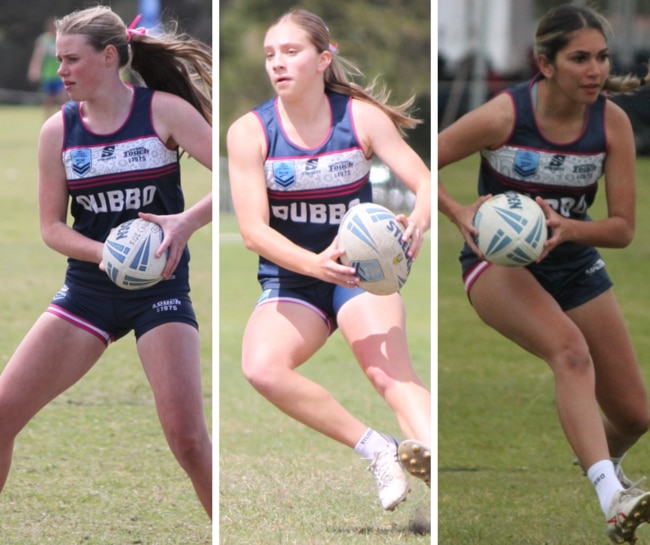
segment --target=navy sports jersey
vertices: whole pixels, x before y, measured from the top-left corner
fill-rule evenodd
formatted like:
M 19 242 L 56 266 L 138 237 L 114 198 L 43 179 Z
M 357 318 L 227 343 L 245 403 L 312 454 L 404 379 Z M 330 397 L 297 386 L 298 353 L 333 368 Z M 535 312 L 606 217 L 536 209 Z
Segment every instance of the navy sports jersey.
M 92 239 L 103 242 L 112 228 L 123 222 L 137 217 L 138 211 L 164 215 L 179 213 L 184 210 L 184 198 L 181 190 L 179 157 L 178 150 L 169 150 L 154 131 L 151 116 L 151 104 L 154 91 L 146 88 L 134 88 L 134 97 L 131 112 L 122 127 L 112 134 L 95 134 L 84 125 L 77 102 L 71 101 L 63 106 L 65 136 L 62 155 L 71 202 L 70 209 L 75 230 Z M 120 294 L 129 293 L 113 284 L 105 273 L 98 268 L 97 264 L 69 258 L 65 283 L 73 282 L 79 288 Z M 187 247 L 173 278 L 146 289 L 148 294 L 169 289 L 171 282 L 176 286 L 188 283 L 188 269 L 189 253 Z
M 336 234 L 343 215 L 352 205 L 373 200 L 369 177 L 371 162 L 365 155 L 355 132 L 351 112 L 351 98 L 337 93 L 328 93 L 332 119 L 330 132 L 323 142 L 313 149 L 305 149 L 291 142 L 284 131 L 277 109 L 277 98 L 271 99 L 252 110 L 262 123 L 267 141 L 267 155 L 264 166 L 268 198 L 270 207 L 270 226 L 303 248 L 318 253 L 330 245 Z M 258 278 L 261 282 L 268 279 L 277 278 L 279 282 L 265 285 L 271 288 L 280 285 L 294 287 L 315 282 L 313 278 L 304 276 L 285 269 L 260 256 Z
M 512 98 L 516 116 L 512 134 L 498 149 L 481 151 L 481 164 L 479 176 L 479 195 L 502 193 L 510 189 L 533 197 L 540 196 L 563 216 L 581 220 L 590 220 L 586 212 L 595 199 L 598 179 L 602 176 L 607 144 L 605 126 L 605 111 L 606 97 L 602 94 L 587 110 L 583 131 L 572 143 L 560 144 L 547 140 L 540 132 L 535 117 L 535 87 L 541 76 L 518 85 L 507 91 Z M 556 247 L 544 261 L 561 259 L 577 249 L 577 244 L 569 242 Z

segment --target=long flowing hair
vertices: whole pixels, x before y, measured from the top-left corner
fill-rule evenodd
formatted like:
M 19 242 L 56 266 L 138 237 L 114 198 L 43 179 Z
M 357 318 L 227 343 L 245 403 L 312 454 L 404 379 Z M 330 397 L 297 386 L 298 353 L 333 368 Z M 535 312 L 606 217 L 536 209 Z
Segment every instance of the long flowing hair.
M 318 16 L 306 10 L 300 9 L 294 9 L 283 15 L 274 22 L 271 27 L 287 21 L 297 25 L 307 32 L 311 42 L 316 48 L 318 52 L 330 51 L 332 55 L 332 62 L 325 72 L 324 76 L 325 90 L 342 94 L 374 104 L 387 114 L 395 126 L 404 134 L 404 129 L 412 129 L 423 121 L 411 116 L 415 97 L 411 97 L 401 105 L 389 105 L 390 91 L 375 78 L 368 86 L 364 87 L 351 81 L 352 77 L 363 76 L 362 72 L 353 63 L 341 56 L 331 43 L 329 29 L 323 20 Z
M 129 31 L 121 18 L 107 6 L 97 6 L 73 12 L 56 21 L 57 34 L 75 34 L 84 35 L 92 47 L 99 51 L 112 44 L 117 50 L 121 68 L 128 68 L 138 75 L 147 87 L 177 95 L 192 104 L 212 126 L 212 52 L 210 46 L 183 33 L 178 33 L 178 24 L 174 21 L 168 23 L 168 27 L 155 35 Z

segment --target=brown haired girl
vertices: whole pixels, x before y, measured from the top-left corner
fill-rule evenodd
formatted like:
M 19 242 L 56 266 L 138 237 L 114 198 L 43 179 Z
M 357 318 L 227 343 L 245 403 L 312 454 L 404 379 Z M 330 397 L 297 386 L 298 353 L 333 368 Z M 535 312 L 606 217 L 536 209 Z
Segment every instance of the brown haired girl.
M 267 74 L 277 96 L 237 120 L 228 131 L 229 172 L 232 196 L 245 247 L 260 255 L 258 277 L 263 291 L 245 329 L 241 364 L 246 378 L 268 400 L 291 417 L 350 448 L 367 460 L 377 481 L 381 506 L 390 511 L 406 498 L 409 486 L 398 457 L 398 440 L 373 430 L 353 416 L 326 390 L 295 370 L 318 351 L 338 326 L 367 377 L 395 414 L 407 441 L 400 446 L 407 467 L 428 483 L 430 476 L 430 394 L 415 374 L 407 348 L 404 307 L 400 295 L 376 296 L 359 289 L 355 269 L 341 265 L 337 259 L 345 252 L 334 241 L 343 212 L 353 205 L 372 200 L 369 178 L 370 158 L 374 152 L 416 195 L 416 205 L 408 217 L 400 216 L 405 228 L 403 238 L 410 241 L 411 257 L 417 256 L 430 221 L 430 171 L 400 135 L 400 129 L 413 127 L 416 121 L 407 113 L 408 105 L 393 107 L 385 103 L 385 97 L 348 82 L 346 66 L 331 41 L 328 28 L 317 15 L 298 9 L 279 18 L 267 31 L 263 45 Z
M 480 318 L 503 335 L 546 362 L 554 373 L 557 410 L 565 436 L 594 486 L 607 523 L 608 536 L 615 543 L 634 541 L 635 528 L 650 519 L 650 494 L 637 489 L 623 474 L 619 463 L 630 447 L 646 432 L 650 423 L 647 395 L 631 339 L 612 290 L 612 283 L 597 247 L 622 248 L 631 243 L 635 226 L 635 149 L 631 123 L 622 109 L 608 99 L 603 90 L 626 91 L 640 87 L 639 79 L 611 77 L 606 20 L 590 8 L 565 3 L 549 12 L 540 22 L 536 33 L 536 53 L 540 73 L 532 80 L 509 90 L 468 114 L 440 133 L 438 140 L 439 169 L 480 152 L 479 199 L 469 206 L 458 203 L 440 182 L 438 188 L 439 208 L 459 229 L 466 243 L 461 254 L 463 278 L 470 301 Z M 544 210 L 551 235 L 538 262 L 523 268 L 507 268 L 487 263 L 475 245 L 473 219 L 478 206 L 491 195 L 511 190 L 533 196 Z M 587 213 L 596 196 L 598 181 L 603 174 L 607 203 L 607 216 L 591 220 Z M 502 301 L 518 301 L 505 311 Z
M 15 437 L 40 409 L 79 380 L 95 364 L 110 343 L 134 330 L 138 354 L 154 395 L 158 415 L 171 450 L 190 479 L 206 513 L 212 514 L 212 447 L 202 402 L 198 327 L 189 294 L 189 236 L 211 221 L 211 194 L 185 209 L 181 186 L 179 150 L 185 150 L 195 160 L 211 170 L 211 51 L 205 44 L 173 35 L 148 36 L 145 29 L 128 28 L 108 7 L 97 7 L 70 14 L 57 22 L 56 51 L 60 65 L 58 73 L 71 100 L 42 126 L 38 149 L 39 216 L 42 236 L 47 246 L 69 258 L 64 285 L 28 333 L 0 375 L 0 489 L 7 480 Z M 111 283 L 101 266 L 103 241 L 116 225 L 139 216 L 159 224 L 165 233 L 159 253 L 169 252 L 162 283 L 140 291 L 125 291 Z M 133 56 L 132 68 L 141 75 L 148 87 L 138 87 L 124 82 L 119 74 Z M 72 226 L 67 223 L 68 206 L 72 217 Z M 153 65 L 162 78 L 151 73 Z

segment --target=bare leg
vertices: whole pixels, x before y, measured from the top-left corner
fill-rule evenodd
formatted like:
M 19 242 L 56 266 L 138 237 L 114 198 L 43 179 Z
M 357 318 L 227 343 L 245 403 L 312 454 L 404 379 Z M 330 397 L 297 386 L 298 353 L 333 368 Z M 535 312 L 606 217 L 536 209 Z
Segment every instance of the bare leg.
M 190 325 L 179 323 L 169 323 L 160 326 L 144 334 L 137 342 L 138 351 L 146 374 L 153 391 L 157 412 L 169 446 L 181 466 L 187 473 L 192 483 L 200 502 L 210 517 L 212 516 L 212 446 L 204 410 L 200 371 L 200 348 L 198 331 Z
M 341 331 L 354 353 L 365 374 L 378 392 L 395 413 L 401 429 L 407 438 L 416 439 L 427 445 L 431 445 L 431 398 L 430 393 L 415 373 L 410 359 L 405 328 L 405 313 L 401 297 L 397 294 L 386 296 L 376 296 L 369 294 L 363 294 L 348 301 L 339 312 L 338 320 Z
M 104 343 L 88 332 L 50 314 L 45 313 L 36 322 L 16 350 L 0 376 L 0 490 L 4 487 L 10 468 L 15 438 L 24 427 L 45 405 L 74 384 L 88 372 L 99 358 L 105 349 Z
M 286 302 L 264 304 L 256 308 L 250 318 L 244 335 L 242 361 L 243 370 L 246 377 L 261 394 L 286 414 L 315 430 L 352 448 L 365 433 L 367 426 L 354 417 L 335 400 L 333 396 L 322 387 L 294 370 L 306 361 L 324 344 L 328 337 L 328 330 L 324 321 L 312 310 L 297 304 Z

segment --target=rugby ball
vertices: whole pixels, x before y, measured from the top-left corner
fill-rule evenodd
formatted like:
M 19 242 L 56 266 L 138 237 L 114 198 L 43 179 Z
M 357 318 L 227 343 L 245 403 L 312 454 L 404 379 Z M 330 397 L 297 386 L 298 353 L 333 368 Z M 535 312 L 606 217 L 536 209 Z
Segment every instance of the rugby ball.
M 103 251 L 103 260 L 108 277 L 119 287 L 129 290 L 138 290 L 152 286 L 162 280 L 161 274 L 166 263 L 167 252 L 158 259 L 155 255 L 163 239 L 163 232 L 160 226 L 154 223 L 138 218 L 123 223 L 111 231 L 104 244 Z
M 531 198 L 517 192 L 509 191 L 504 193 L 495 195 L 481 204 L 474 218 L 474 225 L 478 230 L 478 234 L 475 238 L 476 245 L 484 255 L 486 260 L 494 264 L 511 267 L 524 266 L 536 261 L 542 253 L 547 236 L 546 218 L 540 206 Z
M 350 208 L 343 217 L 338 230 L 338 247 L 347 251 L 340 259 L 342 264 L 355 268 L 360 279 L 359 286 L 368 292 L 379 295 L 387 295 L 399 291 L 407 281 L 413 260 L 406 254 L 410 243 L 401 240 L 405 228 L 397 219 L 395 214 L 385 207 L 374 203 L 362 203 Z

